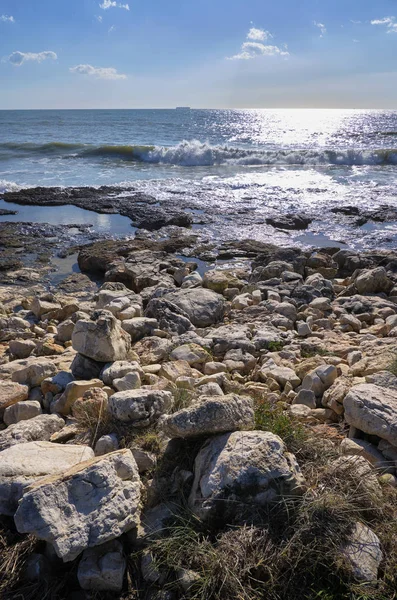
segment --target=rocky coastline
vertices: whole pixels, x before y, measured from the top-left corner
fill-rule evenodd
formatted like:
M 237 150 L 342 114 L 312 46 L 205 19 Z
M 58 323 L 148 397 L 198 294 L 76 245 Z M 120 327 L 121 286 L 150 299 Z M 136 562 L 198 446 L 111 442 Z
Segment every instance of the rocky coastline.
M 139 231 L 133 240 L 98 240 L 66 251 L 77 254 L 80 273 L 73 273 L 51 288 L 35 262 L 25 264 L 14 251 L 20 224 L 3 224 L 0 237 L 5 252 L 1 261 L 0 312 L 0 594 L 1 598 L 134 599 L 241 599 L 299 600 L 320 598 L 392 600 L 397 584 L 397 252 L 386 250 L 360 253 L 331 247 L 306 250 L 251 241 L 215 243 L 184 227 L 192 222 L 180 214 L 161 213 L 141 196 L 128 208 L 107 189 L 101 206 L 92 209 L 125 213 L 140 227 L 152 221 L 151 233 Z M 54 250 L 55 228 L 45 247 L 48 255 Z M 25 240 L 34 252 L 34 227 Z M 72 202 L 88 205 L 80 190 Z M 39 201 L 37 196 L 18 197 L 20 202 Z M 57 193 L 47 201 L 61 203 Z

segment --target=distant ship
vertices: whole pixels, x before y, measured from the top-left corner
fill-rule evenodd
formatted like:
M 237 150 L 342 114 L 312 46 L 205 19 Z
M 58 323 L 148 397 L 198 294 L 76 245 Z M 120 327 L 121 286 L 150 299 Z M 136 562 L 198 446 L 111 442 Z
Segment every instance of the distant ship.
M 178 108 L 177 106 L 175 110 L 180 111 L 188 111 L 192 109 L 188 106 L 179 106 Z

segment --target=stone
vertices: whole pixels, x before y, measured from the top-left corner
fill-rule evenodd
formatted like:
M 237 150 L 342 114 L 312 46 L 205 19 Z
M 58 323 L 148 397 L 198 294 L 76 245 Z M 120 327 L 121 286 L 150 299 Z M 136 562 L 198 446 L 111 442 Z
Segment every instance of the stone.
M 8 381 L 0 381 L 0 414 L 8 407 L 14 404 L 27 399 L 29 395 L 29 390 L 28 386 L 19 384 L 19 383 Z
M 394 473 L 394 466 L 391 466 L 380 451 L 374 445 L 367 441 L 353 438 L 344 438 L 340 445 L 341 454 L 349 456 L 362 456 L 372 465 L 380 471 L 385 472 L 391 469 Z
M 138 341 L 144 337 L 152 335 L 154 329 L 158 328 L 158 320 L 146 317 L 138 317 L 131 319 L 122 321 L 122 328 L 130 335 L 132 343 Z
M 293 389 L 299 386 L 301 382 L 300 378 L 297 376 L 294 370 L 288 367 L 279 366 L 274 363 L 273 359 L 269 359 L 260 369 L 260 374 L 261 378 L 265 381 L 269 377 L 276 380 L 283 388 L 288 382 L 292 385 Z
M 99 387 L 94 387 L 85 391 L 82 397 L 77 398 L 71 408 L 72 413 L 74 418 L 86 423 L 96 424 L 107 415 L 108 405 L 108 395 L 105 390 Z
M 171 392 L 163 390 L 142 389 L 130 390 L 118 392 L 109 397 L 109 413 L 116 419 L 123 422 L 131 423 L 136 427 L 145 427 L 157 421 L 161 415 L 165 414 L 171 409 L 173 402 L 173 397 Z
M 342 552 L 351 567 L 354 578 L 360 582 L 372 582 L 377 580 L 379 566 L 383 558 L 380 541 L 376 534 L 364 524 L 357 522 L 354 527 L 349 540 L 348 544 L 343 547 Z
M 187 362 L 190 365 L 199 365 L 211 360 L 210 354 L 203 348 L 197 344 L 191 343 L 179 346 L 172 351 L 169 356 L 171 360 L 176 361 L 182 360 Z
M 323 365 L 316 368 L 315 372 L 320 378 L 325 388 L 328 389 L 333 384 L 336 379 L 338 375 L 337 368 L 333 365 Z
M 156 364 L 167 358 L 173 346 L 171 341 L 157 337 L 147 337 L 135 344 L 134 349 L 140 358 L 142 365 Z
M 165 298 L 173 303 L 186 313 L 191 323 L 197 327 L 207 327 L 216 323 L 222 320 L 224 315 L 224 300 L 222 296 L 210 290 L 201 288 L 181 290 L 166 295 Z
M 358 501 L 369 496 L 372 502 L 378 503 L 382 498 L 382 490 L 375 472 L 369 462 L 362 456 L 349 456 L 342 456 L 330 463 L 328 469 L 331 475 L 338 478 L 352 480 L 352 486 L 354 486 L 355 496 Z
M 37 401 L 28 401 L 19 402 L 5 409 L 4 413 L 3 418 L 4 423 L 8 426 L 17 423 L 21 421 L 30 419 L 42 414 L 41 404 Z
M 307 337 L 311 335 L 312 335 L 312 331 L 307 322 L 302 321 L 297 323 L 297 328 L 298 336 L 301 337 Z
M 117 540 L 113 540 L 94 548 L 90 548 L 84 551 L 78 567 L 77 576 L 81 589 L 92 591 L 99 591 L 120 592 L 122 588 L 124 575 L 126 568 L 126 560 L 124 556 L 122 544 Z
M 95 455 L 89 447 L 83 446 L 58 444 L 47 441 L 33 441 L 12 446 L 0 452 L 0 514 L 13 516 L 16 510 L 25 488 L 40 478 L 48 475 L 61 473 L 78 463 L 91 459 Z
M 99 456 L 107 454 L 115 451 L 119 449 L 119 443 L 118 438 L 116 434 L 109 434 L 100 437 L 97 441 L 94 448 L 95 456 Z
M 120 379 L 132 372 L 138 372 L 141 376 L 143 373 L 142 369 L 137 361 L 116 361 L 105 365 L 102 371 L 100 376 L 103 381 L 105 385 L 112 386 L 114 379 Z
M 61 309 L 61 305 L 59 303 L 42 299 L 37 296 L 36 295 L 31 303 L 30 309 L 37 318 L 40 318 L 47 313 L 52 311 Z
M 86 380 L 98 378 L 101 372 L 104 367 L 105 363 L 96 361 L 77 353 L 72 362 L 71 367 L 71 372 L 74 378 Z
M 162 297 L 152 297 L 147 306 L 145 312 L 145 317 L 156 319 L 158 323 L 158 327 L 163 331 L 179 335 L 193 329 L 193 326 L 187 313 L 181 308 L 164 296 Z
M 322 405 L 333 410 L 337 415 L 342 415 L 344 411 L 343 401 L 352 386 L 352 381 L 343 377 L 342 377 L 335 380 L 335 381 L 329 389 L 325 391 L 322 400 Z
M 73 347 L 76 351 L 85 356 L 99 362 L 111 362 L 125 359 L 131 347 L 131 338 L 122 328 L 120 322 L 108 311 L 100 310 L 92 313 L 92 320 L 84 319 L 77 321 L 73 333 L 72 339 Z
M 239 500 L 244 506 L 251 504 L 266 506 L 284 497 L 297 497 L 305 491 L 304 480 L 294 455 L 288 453 L 281 438 L 269 432 L 259 431 L 245 431 L 228 433 L 212 438 L 205 443 L 195 459 L 194 480 L 189 498 L 189 506 L 196 515 L 203 519 L 209 519 L 212 515 L 227 518 L 238 510 Z
M 73 321 L 69 319 L 64 321 L 58 325 L 57 330 L 56 339 L 61 342 L 66 342 L 71 340 L 72 338 L 73 333 L 75 325 Z
M 82 380 L 70 382 L 66 387 L 62 395 L 51 404 L 51 412 L 61 414 L 65 416 L 70 414 L 72 408 L 77 399 L 82 397 L 86 391 L 95 388 L 100 388 L 104 386 L 100 378 L 86 381 Z
M 156 465 L 157 461 L 156 456 L 152 453 L 145 451 L 138 447 L 134 447 L 130 448 L 138 467 L 139 473 L 144 473 L 154 469 Z
M 371 384 L 361 384 L 351 388 L 349 392 L 344 399 L 345 419 L 348 424 L 368 434 L 377 436 L 390 442 L 392 445 L 397 446 L 397 391 L 389 388 L 384 388 Z
M 243 374 L 247 374 L 251 372 L 257 364 L 257 360 L 251 353 L 245 352 L 240 348 L 236 349 L 231 349 L 225 354 L 223 362 L 229 372 L 238 372 Z
M 204 396 L 223 396 L 224 394 L 222 389 L 218 383 L 214 382 L 210 382 L 200 386 L 200 393 Z
M 26 340 L 20 339 L 16 339 L 14 340 L 10 340 L 9 345 L 10 353 L 18 359 L 28 358 L 36 347 L 35 341 L 27 339 Z
M 160 426 L 165 435 L 171 438 L 186 438 L 195 437 L 230 431 L 234 431 L 245 428 L 252 427 L 254 423 L 254 413 L 252 400 L 246 396 L 240 396 L 233 394 L 228 395 L 212 397 L 201 396 L 197 404 L 192 405 L 162 419 Z
M 0 431 L 0 451 L 17 444 L 20 444 L 32 441 L 48 441 L 53 434 L 59 431 L 64 427 L 65 423 L 63 419 L 57 415 L 52 415 L 42 414 L 27 421 L 23 421 L 9 426 L 6 430 Z
M 184 360 L 175 360 L 177 361 L 163 363 L 159 372 L 159 376 L 163 377 L 172 381 L 176 381 L 180 377 L 193 377 L 193 371 L 188 362 Z
M 16 370 L 12 373 L 12 381 L 31 387 L 39 386 L 43 380 L 56 374 L 57 368 L 53 361 L 48 359 L 42 358 L 31 357 L 23 361 L 20 361 L 21 367 L 20 369 Z
M 113 387 L 118 391 L 122 391 L 134 389 L 137 389 L 141 387 L 141 381 L 139 373 L 137 371 L 133 371 L 128 373 L 123 377 L 118 379 L 113 379 Z
M 362 327 L 362 325 L 361 321 L 357 318 L 350 314 L 342 314 L 340 318 L 340 323 L 343 327 L 344 332 L 345 331 L 353 331 L 357 333 L 359 333 Z
M 228 288 L 239 287 L 240 281 L 235 277 L 232 274 L 225 271 L 215 270 L 209 270 L 204 274 L 203 281 L 203 287 L 214 291 L 221 294 Z
M 130 451 L 125 449 L 89 461 L 65 471 L 62 475 L 43 478 L 28 488 L 24 494 L 14 518 L 17 529 L 20 533 L 30 533 L 53 545 L 57 556 L 65 562 L 73 560 L 85 549 L 95 547 L 115 539 L 139 525 L 141 484 L 136 463 Z
M 299 404 L 304 405 L 310 408 L 311 409 L 316 409 L 316 397 L 313 391 L 304 389 L 301 389 L 296 396 L 293 401 L 292 404 Z
M 204 368 L 204 374 L 206 375 L 210 375 L 225 372 L 227 371 L 226 367 L 223 363 L 219 362 L 214 362 L 213 361 L 205 363 Z
M 389 388 L 397 391 L 397 377 L 389 371 L 379 371 L 379 372 L 372 374 L 366 376 L 366 382 L 382 387 Z
M 386 270 L 382 266 L 374 269 L 368 269 L 361 272 L 356 278 L 354 282 L 359 294 L 368 294 L 382 292 L 388 293 L 392 289 L 393 285 L 392 281 L 387 276 Z

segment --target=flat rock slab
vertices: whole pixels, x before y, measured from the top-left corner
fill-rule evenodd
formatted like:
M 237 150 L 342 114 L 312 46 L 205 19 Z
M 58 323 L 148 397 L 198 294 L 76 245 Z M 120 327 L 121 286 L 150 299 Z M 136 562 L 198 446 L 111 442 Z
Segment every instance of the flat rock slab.
M 26 385 L 22 385 L 16 382 L 6 381 L 0 381 L 0 412 L 9 406 L 18 402 L 28 399 L 29 389 Z
M 28 488 L 21 501 L 15 516 L 15 523 L 19 533 L 31 533 L 53 545 L 58 556 L 65 562 L 73 560 L 85 549 L 95 547 L 120 537 L 125 532 L 138 526 L 140 517 L 140 507 L 141 485 L 137 466 L 130 450 L 124 449 L 75 466 L 60 476 L 51 476 L 40 480 Z
M 110 396 L 108 405 L 111 415 L 116 419 L 123 422 L 129 422 L 138 427 L 142 427 L 147 426 L 153 423 L 162 415 L 168 412 L 173 403 L 173 397 L 170 391 L 146 389 L 136 389 L 121 391 Z
M 199 403 L 188 408 L 184 409 L 164 418 L 161 424 L 161 427 L 164 433 L 171 438 L 187 438 L 239 430 L 245 428 L 252 427 L 254 423 L 254 413 L 252 400 L 248 397 L 231 394 L 226 396 L 212 397 L 200 397 Z
M 224 297 L 210 290 L 201 288 L 193 289 L 179 290 L 166 295 L 165 298 L 170 301 L 185 312 L 193 325 L 197 327 L 207 327 L 216 323 L 222 320 L 224 315 Z
M 345 419 L 348 424 L 368 434 L 377 436 L 390 442 L 393 446 L 397 446 L 397 391 L 389 388 L 381 387 L 371 384 L 362 384 L 352 387 L 343 402 L 345 410 Z
M 52 474 L 61 473 L 78 463 L 94 458 L 94 453 L 91 448 L 84 446 L 56 444 L 47 441 L 42 442 L 36 441 L 15 445 L 5 450 L 0 453 L 0 514 L 7 515 L 13 515 L 17 509 L 18 501 L 23 496 L 23 490 L 39 478 Z
M 53 434 L 61 430 L 65 425 L 64 420 L 57 415 L 51 415 L 43 414 L 34 418 L 11 425 L 6 429 L 0 432 L 0 452 L 14 445 L 34 441 L 48 441 Z
M 18 364 L 12 374 L 12 381 L 32 387 L 39 386 L 43 380 L 56 374 L 58 370 L 57 367 L 52 360 L 40 357 L 38 358 L 34 357 L 30 357 L 23 360 L 13 361 Z

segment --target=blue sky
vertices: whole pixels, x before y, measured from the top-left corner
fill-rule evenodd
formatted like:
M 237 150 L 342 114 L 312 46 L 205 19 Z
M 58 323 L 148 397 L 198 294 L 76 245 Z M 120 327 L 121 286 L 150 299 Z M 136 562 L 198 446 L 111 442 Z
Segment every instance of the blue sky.
M 397 108 L 397 4 L 395 0 L 277 0 L 201 0 L 197 3 L 186 0 L 120 0 L 0 0 L 0 108 L 117 108 L 172 107 L 185 104 L 197 107 L 310 107 Z

